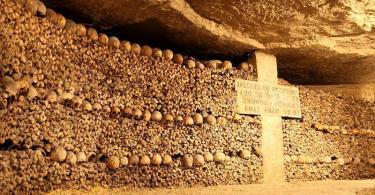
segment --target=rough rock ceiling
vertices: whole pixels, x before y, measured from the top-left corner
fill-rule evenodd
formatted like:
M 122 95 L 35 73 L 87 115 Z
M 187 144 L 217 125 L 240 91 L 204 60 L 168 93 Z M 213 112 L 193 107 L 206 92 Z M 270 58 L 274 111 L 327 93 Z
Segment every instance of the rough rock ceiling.
M 70 14 L 74 19 L 104 30 L 113 30 L 110 32 L 126 39 L 153 46 L 174 48 L 190 54 L 210 56 L 217 54 L 231 56 L 240 56 L 254 48 L 266 50 L 278 56 L 280 76 L 299 83 L 352 83 L 375 82 L 375 0 L 226 0 L 83 0 L 44 0 L 46 4 L 66 14 Z

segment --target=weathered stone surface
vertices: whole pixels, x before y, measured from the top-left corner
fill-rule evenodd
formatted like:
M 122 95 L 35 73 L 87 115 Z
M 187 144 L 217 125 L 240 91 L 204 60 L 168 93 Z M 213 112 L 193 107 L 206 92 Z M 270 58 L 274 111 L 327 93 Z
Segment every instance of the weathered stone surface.
M 255 81 L 240 80 L 236 80 L 237 100 L 237 112 L 243 114 L 262 114 L 275 115 L 286 116 L 290 117 L 301 118 L 301 113 L 298 88 L 294 87 L 286 86 L 281 86 L 273 84 L 254 82 Z
M 374 82 L 375 74 L 374 50 L 375 42 L 375 35 L 374 31 L 375 19 L 374 10 L 375 4 L 373 0 L 356 1 L 346 0 L 331 1 L 325 0 L 299 0 L 295 1 L 277 0 L 246 0 L 242 1 L 214 0 L 205 1 L 195 0 L 182 0 L 168 1 L 164 0 L 120 1 L 68 0 L 64 1 L 50 0 L 44 0 L 47 5 L 64 10 L 64 8 L 76 14 L 80 19 L 84 18 L 105 30 L 115 27 L 120 27 L 125 38 L 149 43 L 154 46 L 160 46 L 166 48 L 171 45 L 177 48 L 181 48 L 195 54 L 219 54 L 239 56 L 254 48 L 269 50 L 278 57 L 280 74 L 284 77 L 288 76 L 299 82 L 342 83 Z
M 313 85 L 305 86 L 311 89 L 320 90 L 334 94 L 338 95 L 353 96 L 356 98 L 366 101 L 370 102 L 374 102 L 375 100 L 375 84 L 344 84 L 340 85 Z

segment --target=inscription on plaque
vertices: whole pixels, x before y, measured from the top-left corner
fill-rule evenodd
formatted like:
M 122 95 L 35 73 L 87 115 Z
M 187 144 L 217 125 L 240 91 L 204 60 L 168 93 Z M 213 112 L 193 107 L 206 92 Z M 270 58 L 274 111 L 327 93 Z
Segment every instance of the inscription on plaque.
M 263 82 L 249 81 L 239 79 L 235 81 L 235 86 L 237 93 L 237 101 L 236 110 L 239 114 L 260 115 L 266 114 L 269 115 L 281 116 L 295 118 L 301 118 L 301 112 L 299 95 L 299 91 L 297 87 L 283 86 Z

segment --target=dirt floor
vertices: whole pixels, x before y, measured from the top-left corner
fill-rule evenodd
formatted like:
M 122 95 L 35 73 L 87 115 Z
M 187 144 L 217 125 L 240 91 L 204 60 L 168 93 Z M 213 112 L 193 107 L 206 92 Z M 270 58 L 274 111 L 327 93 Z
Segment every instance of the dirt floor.
M 337 181 L 328 180 L 324 181 L 319 181 L 295 183 L 290 183 L 270 185 L 263 184 L 241 185 L 219 186 L 203 187 L 183 188 L 167 189 L 163 188 L 151 189 L 133 189 L 123 188 L 109 189 L 102 187 L 96 187 L 87 191 L 77 190 L 59 190 L 48 193 L 51 195 L 73 195 L 86 193 L 93 194 L 148 194 L 176 194 L 180 195 L 195 194 L 265 194 L 269 195 L 272 194 L 304 194 L 308 195 L 315 194 L 326 194 L 332 195 L 336 194 L 343 195 L 355 194 L 366 195 L 375 195 L 375 180 L 343 180 Z

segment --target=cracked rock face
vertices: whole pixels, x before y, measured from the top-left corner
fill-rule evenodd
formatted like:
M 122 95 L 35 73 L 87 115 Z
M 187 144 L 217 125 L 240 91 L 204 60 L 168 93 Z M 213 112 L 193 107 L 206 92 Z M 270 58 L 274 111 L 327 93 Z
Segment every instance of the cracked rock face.
M 281 76 L 300 83 L 354 83 L 375 82 L 375 1 L 371 0 L 358 1 L 354 0 L 297 0 L 293 1 L 285 0 L 243 0 L 239 1 L 219 0 L 169 0 L 124 0 L 120 1 L 112 0 L 44 0 L 48 6 L 72 15 L 83 22 L 106 30 L 115 29 L 120 37 L 142 43 L 147 43 L 153 46 L 168 47 L 179 49 L 191 54 L 208 56 L 218 54 L 233 56 L 240 56 L 253 48 L 265 50 L 277 55 L 279 62 L 279 71 Z

